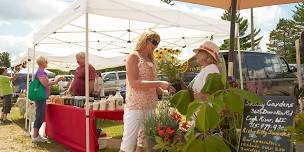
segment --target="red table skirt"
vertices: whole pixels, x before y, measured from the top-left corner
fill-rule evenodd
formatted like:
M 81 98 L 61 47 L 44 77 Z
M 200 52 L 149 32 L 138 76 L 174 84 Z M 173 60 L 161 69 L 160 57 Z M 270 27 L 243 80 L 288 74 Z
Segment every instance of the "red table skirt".
M 46 109 L 45 119 L 46 123 L 46 134 L 51 138 L 64 145 L 65 147 L 74 151 L 86 151 L 86 143 L 85 120 L 85 109 L 71 106 L 52 104 L 47 104 Z M 90 135 L 90 152 L 98 151 L 99 147 L 97 137 L 97 132 L 95 126 L 95 118 L 105 119 L 112 120 L 123 120 L 123 110 L 118 110 L 116 111 L 90 111 L 89 117 Z

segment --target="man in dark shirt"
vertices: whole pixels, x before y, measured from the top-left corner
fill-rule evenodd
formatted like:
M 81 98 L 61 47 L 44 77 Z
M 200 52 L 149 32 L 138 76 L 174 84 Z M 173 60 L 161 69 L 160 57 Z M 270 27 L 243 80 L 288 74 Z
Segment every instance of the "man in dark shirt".
M 85 53 L 83 52 L 81 52 L 76 54 L 76 58 L 77 62 L 79 65 L 76 69 L 74 73 L 74 78 L 71 83 L 68 90 L 67 89 L 66 93 L 71 93 L 72 95 L 79 96 L 85 96 Z M 94 90 L 94 86 L 95 78 L 96 74 L 95 69 L 90 63 L 89 65 L 89 90 L 90 96 L 93 96 Z

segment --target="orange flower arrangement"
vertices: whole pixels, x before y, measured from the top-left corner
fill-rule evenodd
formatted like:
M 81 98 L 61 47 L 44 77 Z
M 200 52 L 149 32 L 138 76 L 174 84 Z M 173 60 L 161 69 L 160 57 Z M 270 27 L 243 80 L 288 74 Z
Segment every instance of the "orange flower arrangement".
M 187 122 L 185 120 L 179 112 L 175 109 L 168 106 L 163 106 L 163 108 L 158 108 L 155 116 L 151 116 L 146 120 L 144 129 L 147 136 L 154 137 L 156 144 L 154 147 L 154 149 L 162 151 L 180 151 L 177 149 L 182 148 L 182 147 L 185 140 L 185 135 L 187 131 L 190 127 L 190 124 Z M 163 105 L 167 101 L 162 101 Z

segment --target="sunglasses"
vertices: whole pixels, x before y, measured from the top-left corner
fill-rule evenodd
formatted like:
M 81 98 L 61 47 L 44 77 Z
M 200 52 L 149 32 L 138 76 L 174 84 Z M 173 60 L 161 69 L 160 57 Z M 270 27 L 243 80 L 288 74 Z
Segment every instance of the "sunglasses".
M 158 46 L 159 42 L 157 40 L 153 39 L 149 39 L 149 40 L 154 46 Z

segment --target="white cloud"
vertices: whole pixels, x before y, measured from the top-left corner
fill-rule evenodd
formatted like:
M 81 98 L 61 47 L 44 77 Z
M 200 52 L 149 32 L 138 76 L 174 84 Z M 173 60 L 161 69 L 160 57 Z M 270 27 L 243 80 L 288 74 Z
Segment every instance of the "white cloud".
M 277 6 L 273 6 L 256 8 L 253 9 L 254 23 L 254 27 L 259 28 L 261 28 L 262 31 L 268 31 L 274 29 L 279 20 L 279 18 L 287 18 L 288 15 L 287 14 L 283 9 L 282 7 L 275 5 Z M 250 9 L 246 9 L 248 10 L 242 10 L 241 12 L 241 16 L 246 17 L 244 18 L 248 19 L 250 25 Z
M 0 35 L 0 51 L 6 51 L 10 53 L 13 58 L 22 52 L 27 50 L 30 47 L 32 47 L 32 39 L 33 31 L 37 30 L 37 29 L 45 24 L 62 11 L 69 5 L 64 0 L 0 0 L 0 25 L 12 25 L 18 23 L 23 23 L 29 26 L 32 30 L 24 36 L 16 36 L 17 34 L 12 31 L 5 35 Z
M 211 18 L 220 19 L 221 15 L 225 12 L 223 11 L 225 10 L 217 8 L 205 7 L 208 9 L 202 9 L 199 7 L 190 7 L 185 3 L 178 3 L 177 6 L 178 7 L 187 12 L 193 13 L 200 14 L 204 16 L 210 17 Z
M 16 20 L 28 21 L 35 20 L 40 20 L 46 18 L 51 17 L 55 14 L 59 13 L 62 9 L 66 7 L 66 3 L 64 1 L 60 0 L 8 0 L 0 0 L 0 19 L 7 20 L 5 21 Z
M 30 46 L 31 48 L 31 35 L 30 35 L 23 37 L 18 37 L 10 35 L 11 36 L 0 36 L 0 52 L 6 51 L 4 52 L 9 52 L 11 57 L 12 57 L 12 60 L 22 52 L 26 51 Z
M 270 32 L 268 31 L 263 33 L 262 32 L 263 37 L 260 43 L 260 46 L 263 51 L 266 51 L 267 49 L 267 45 L 265 44 L 269 43 L 269 36 Z

